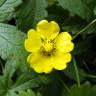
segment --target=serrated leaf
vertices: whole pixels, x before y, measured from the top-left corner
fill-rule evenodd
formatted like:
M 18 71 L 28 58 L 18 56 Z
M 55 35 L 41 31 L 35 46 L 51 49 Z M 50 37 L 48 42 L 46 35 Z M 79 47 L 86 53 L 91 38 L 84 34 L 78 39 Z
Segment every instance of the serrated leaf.
M 23 66 L 24 69 L 24 66 L 26 63 L 27 54 L 24 48 L 24 44 L 25 34 L 17 29 L 16 27 L 6 24 L 0 23 L 0 55 L 3 60 L 6 60 L 6 58 L 8 62 L 6 63 L 13 63 L 14 67 L 16 65 Z
M 14 12 L 16 7 L 22 3 L 22 0 L 0 0 L 0 22 L 2 22 L 10 20 L 13 16 L 13 12 Z
M 17 29 L 16 27 L 6 24 L 0 23 L 0 55 L 3 60 L 7 60 L 5 66 L 4 73 L 2 74 L 4 74 L 2 78 L 0 79 L 4 78 L 3 79 L 4 84 L 2 84 L 6 87 L 3 89 L 3 88 L 1 89 L 6 91 L 6 88 L 12 85 L 12 77 L 14 73 L 17 69 L 18 68 L 23 71 L 22 69 L 26 70 L 25 69 L 28 67 L 26 66 L 27 64 L 26 62 L 27 54 L 24 48 L 24 40 L 26 35 L 22 32 Z
M 73 0 L 75 1 L 71 0 L 58 0 L 60 6 L 65 9 L 72 13 L 77 15 L 83 18 L 83 19 L 87 19 L 88 20 L 92 14 L 91 10 L 89 9 L 87 5 L 83 2 L 81 1 L 83 0 Z
M 21 30 L 26 31 L 35 26 L 37 22 L 45 18 L 46 16 L 47 18 L 47 14 L 48 14 L 46 10 L 47 4 L 46 0 L 25 0 L 22 5 L 21 7 L 17 12 L 17 24 L 18 26 Z

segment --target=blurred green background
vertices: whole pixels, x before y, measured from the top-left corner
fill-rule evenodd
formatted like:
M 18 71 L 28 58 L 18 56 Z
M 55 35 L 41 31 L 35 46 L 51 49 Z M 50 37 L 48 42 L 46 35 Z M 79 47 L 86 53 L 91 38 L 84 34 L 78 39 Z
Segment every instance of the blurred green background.
M 0 0 L 0 96 L 96 96 L 96 18 L 96 0 Z M 55 21 L 60 25 L 61 31 L 68 31 L 74 37 L 73 40 L 75 47 L 72 53 L 72 60 L 68 65 L 68 66 L 65 70 L 61 71 L 55 71 L 55 69 L 52 73 L 48 74 L 38 74 L 28 67 L 27 64 L 26 59 L 28 55 L 24 48 L 24 44 L 23 44 L 26 37 L 26 34 L 28 30 L 35 27 L 38 21 L 42 20 L 47 18 L 48 22 L 52 20 Z

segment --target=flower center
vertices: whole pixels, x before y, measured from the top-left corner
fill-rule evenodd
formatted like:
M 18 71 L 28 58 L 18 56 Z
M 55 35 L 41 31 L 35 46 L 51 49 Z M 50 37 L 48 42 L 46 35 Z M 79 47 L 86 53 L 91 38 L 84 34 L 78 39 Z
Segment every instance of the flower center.
M 53 48 L 53 44 L 49 42 L 48 41 L 45 45 L 44 43 L 44 48 L 46 52 L 51 52 L 52 48 Z
M 50 40 L 50 41 L 43 42 L 43 46 L 41 48 L 41 53 L 46 56 L 50 56 L 56 51 L 55 44 L 54 42 Z

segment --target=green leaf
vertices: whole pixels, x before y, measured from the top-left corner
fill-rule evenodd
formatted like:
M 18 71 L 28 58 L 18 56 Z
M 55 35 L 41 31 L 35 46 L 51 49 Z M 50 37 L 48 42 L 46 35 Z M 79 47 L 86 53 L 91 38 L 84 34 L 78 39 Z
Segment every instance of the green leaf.
M 5 75 L 4 73 L 2 77 L 0 77 L 0 86 L 1 84 L 0 89 L 0 96 L 6 96 L 4 95 L 10 96 L 12 95 L 10 94 L 14 94 L 14 95 L 11 96 L 13 96 L 15 95 L 15 91 L 16 92 L 23 91 L 31 88 L 35 88 L 40 87 L 38 86 L 42 83 L 43 85 L 42 80 L 39 80 L 41 79 L 37 77 L 39 76 L 34 76 L 37 74 L 33 74 L 32 76 L 32 73 L 25 71 L 27 72 L 22 72 L 18 74 L 17 73 L 17 77 L 15 77 L 15 81 L 11 78 L 15 76 L 13 73 L 12 77 L 11 77 L 8 79 L 7 79 L 3 76 Z M 8 77 L 10 74 L 9 72 Z M 13 67 L 9 68 L 12 69 L 12 68 Z M 16 72 L 16 69 L 15 70 Z
M 10 91 L 5 95 L 2 96 L 18 96 L 15 92 L 11 91 Z
M 41 94 L 40 93 L 36 94 L 31 90 L 27 90 L 27 92 L 21 91 L 20 91 L 18 96 L 41 96 Z
M 25 3 L 24 1 L 21 7 L 17 12 L 17 24 L 20 29 L 24 31 L 26 31 L 35 26 L 37 22 L 45 18 L 46 16 L 47 18 L 48 12 L 47 14 L 46 8 L 48 4 L 46 1 L 47 0 L 31 0 L 27 1 L 29 0 L 25 0 Z
M 0 0 L 0 22 L 2 22 L 10 20 L 14 15 L 13 15 L 16 7 L 22 3 L 22 0 Z
M 3 76 L 0 75 L 0 96 L 4 96 L 2 95 L 7 92 L 7 91 L 3 77 Z
M 33 91 L 29 89 L 26 91 L 20 91 L 17 93 L 13 91 L 9 91 L 5 96 L 43 96 L 39 93 L 37 93 L 37 94 Z
M 23 68 L 25 67 L 23 65 L 27 64 L 26 63 L 27 54 L 24 47 L 25 34 L 17 29 L 16 27 L 6 24 L 0 23 L 0 55 L 4 61 L 5 60 L 7 59 L 8 62 L 6 63 L 13 63 L 14 67 L 15 65 L 15 64 L 20 66 L 23 66 Z
M 17 91 L 15 92 L 22 90 L 20 91 L 24 90 L 28 90 L 26 89 L 31 88 L 38 87 L 40 82 L 38 80 L 40 79 L 36 78 L 33 78 L 25 82 L 18 85 L 13 85 L 11 88 L 12 91 Z
M 96 0 L 83 0 L 84 3 L 89 6 L 90 10 L 92 10 L 93 12 L 93 10 L 96 5 Z
M 70 90 L 70 93 L 67 94 L 67 96 L 96 96 L 96 91 L 94 90 L 95 88 L 94 86 L 93 88 L 89 82 L 87 82 L 82 85 L 81 86 L 81 87 L 76 86 L 78 85 L 73 85 Z M 64 96 L 64 95 L 63 94 L 63 96 Z
M 48 4 L 51 6 L 56 3 L 57 0 L 48 0 Z
M 89 9 L 87 5 L 83 2 L 81 1 L 83 0 L 73 0 L 75 1 L 71 0 L 58 0 L 60 6 L 65 9 L 72 13 L 77 15 L 83 18 L 83 19 L 87 19 L 88 20 L 92 14 L 91 10 Z
M 15 72 L 18 68 L 23 71 L 26 69 L 27 69 L 27 61 L 26 63 L 27 54 L 24 48 L 24 44 L 25 36 L 26 36 L 23 32 L 19 31 L 16 27 L 6 24 L 0 23 L 0 55 L 3 60 L 7 60 L 6 62 L 4 71 L 3 76 L 1 79 L 1 81 L 3 77 L 3 80 L 2 85 L 3 83 L 2 90 L 6 91 L 8 87 L 12 85 L 13 81 L 12 83 L 12 76 L 13 76 Z M 4 87 L 5 85 L 4 89 L 3 89 L 3 85 Z

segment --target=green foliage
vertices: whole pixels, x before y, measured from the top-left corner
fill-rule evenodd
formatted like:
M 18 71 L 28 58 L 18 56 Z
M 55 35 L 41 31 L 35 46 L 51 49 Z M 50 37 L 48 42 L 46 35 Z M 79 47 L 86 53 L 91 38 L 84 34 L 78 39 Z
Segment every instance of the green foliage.
M 25 89 L 34 87 L 38 86 L 37 80 L 39 79 L 33 79 L 29 78 L 31 77 L 29 73 L 28 73 L 29 75 L 26 74 L 28 72 L 26 70 L 27 68 L 26 62 L 27 54 L 25 50 L 23 44 L 24 46 L 24 42 L 25 34 L 17 29 L 16 27 L 6 24 L 0 23 L 0 42 L 1 40 L 0 45 L 0 54 L 3 60 L 7 60 L 5 66 L 5 68 L 3 70 L 3 76 L 0 77 L 2 78 L 0 78 L 2 87 L 0 87 L 1 91 L 0 89 L 0 94 L 4 95 L 5 94 L 16 94 L 14 93 L 13 92 L 21 90 L 25 90 Z M 21 71 L 22 69 L 23 74 L 21 73 L 18 74 L 16 73 L 17 78 L 15 82 L 11 79 L 14 77 L 15 73 L 18 69 L 18 73 L 20 69 Z M 23 72 L 25 71 L 27 72 L 26 73 Z
M 27 55 L 27 54 L 24 48 L 24 42 L 25 34 L 17 29 L 16 27 L 6 24 L 0 23 L 0 55 L 4 61 L 5 60 L 7 59 L 7 63 L 13 63 L 14 67 L 16 65 L 17 66 L 18 65 L 23 67 L 24 70 L 24 64 L 26 64 L 26 60 L 25 59 Z
M 96 87 L 96 46 L 95 48 L 96 42 L 96 0 L 0 0 L 0 96 L 84 96 L 82 95 L 89 96 L 96 96 L 96 91 L 95 93 Z M 27 62 L 27 56 L 30 54 L 25 50 L 24 45 L 24 41 L 27 36 L 26 35 L 27 31 L 32 28 L 35 28 L 38 21 L 43 20 L 43 19 L 52 20 L 57 22 L 60 26 L 60 32 L 64 31 L 68 31 L 74 37 L 73 39 L 74 45 L 75 43 L 74 49 L 72 52 L 72 60 L 68 65 L 66 69 L 62 71 L 53 71 L 52 73 L 48 74 L 38 74 L 33 71 L 29 66 Z
M 18 93 L 20 94 L 17 96 L 41 96 L 40 93 L 35 94 L 32 90 L 27 90 L 27 92 L 22 91 Z
M 76 74 L 74 69 L 73 62 L 71 62 L 69 66 L 68 64 L 68 67 L 64 72 L 65 75 L 72 80 L 76 82 L 77 81 Z M 86 73 L 81 69 L 78 67 L 79 74 L 78 75 L 80 76 L 80 80 L 81 82 L 85 80 Z
M 54 4 L 57 0 L 48 0 L 48 3 L 50 6 Z
M 36 23 L 41 20 L 45 18 L 46 16 L 47 18 L 47 13 L 46 8 L 48 4 L 47 4 L 46 0 L 28 0 L 30 1 L 26 0 L 25 1 L 21 6 L 17 12 L 17 25 L 19 28 L 20 29 L 24 31 L 28 31 L 30 28 L 35 27 Z
M 0 0 L 0 22 L 8 21 L 9 20 L 13 17 L 14 13 L 16 7 L 22 3 L 22 0 Z
M 19 91 L 18 93 L 12 92 L 10 92 L 4 96 L 43 96 L 39 93 L 35 94 L 32 90 L 28 90 L 26 91 Z
M 85 83 L 79 87 L 77 85 L 73 85 L 70 90 L 70 94 L 69 92 L 67 96 L 84 96 L 82 95 L 87 96 L 95 96 L 96 94 L 95 87 L 91 87 L 93 86 L 89 84 L 91 83 L 87 82 Z
M 22 91 L 25 90 L 33 88 L 37 88 L 38 87 L 42 84 L 44 84 L 45 81 L 40 78 L 39 76 L 32 72 L 31 73 L 27 71 L 23 72 L 22 73 L 19 69 L 12 65 L 12 63 L 8 63 L 10 64 L 6 64 L 3 74 L 0 78 L 0 86 L 1 84 L 0 89 L 0 95 L 3 96 L 11 96 L 9 95 L 15 96 L 12 94 L 16 94 L 16 92 L 20 92 L 20 95 L 22 93 L 23 95 Z M 50 82 L 48 80 L 47 79 L 46 83 Z M 18 70 L 19 73 L 17 73 Z M 28 93 L 29 95 L 29 90 Z M 15 77 L 15 81 L 14 79 Z M 38 94 L 37 96 L 39 96 Z
M 74 0 L 74 2 L 71 0 L 58 0 L 60 6 L 62 6 L 62 8 L 66 9 L 70 12 L 79 16 L 85 19 L 89 19 L 92 13 L 91 11 L 85 3 L 84 4 L 82 0 Z

